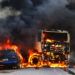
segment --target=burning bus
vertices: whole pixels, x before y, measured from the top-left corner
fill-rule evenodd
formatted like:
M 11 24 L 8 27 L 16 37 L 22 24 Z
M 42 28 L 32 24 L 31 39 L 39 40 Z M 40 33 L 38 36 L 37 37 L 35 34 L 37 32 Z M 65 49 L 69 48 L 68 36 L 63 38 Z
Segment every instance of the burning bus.
M 62 30 L 52 31 L 42 30 L 41 33 L 40 37 L 41 39 L 38 43 L 37 41 L 37 46 L 36 47 L 38 51 L 37 53 L 31 53 L 29 57 L 29 59 L 30 65 L 34 66 L 35 65 L 37 67 L 45 66 L 54 67 L 68 67 L 69 60 L 70 54 L 70 35 L 68 31 L 60 31 Z
M 42 31 L 41 38 L 41 44 L 43 55 L 43 60 L 45 61 L 49 61 L 50 63 L 54 63 L 63 64 L 61 63 L 66 64 L 70 61 L 67 60 L 69 60 L 70 52 L 70 35 L 67 31 L 63 31 L 59 30 L 57 31 Z

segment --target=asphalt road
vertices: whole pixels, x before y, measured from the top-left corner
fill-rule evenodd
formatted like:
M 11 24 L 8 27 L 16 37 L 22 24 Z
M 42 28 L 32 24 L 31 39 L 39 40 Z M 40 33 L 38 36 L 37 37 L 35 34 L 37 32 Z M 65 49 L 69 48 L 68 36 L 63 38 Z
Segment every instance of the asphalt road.
M 73 75 L 68 73 L 68 72 L 58 68 L 57 69 L 53 68 L 48 68 L 38 69 L 28 68 L 30 69 L 26 69 L 14 70 L 0 70 L 0 75 Z

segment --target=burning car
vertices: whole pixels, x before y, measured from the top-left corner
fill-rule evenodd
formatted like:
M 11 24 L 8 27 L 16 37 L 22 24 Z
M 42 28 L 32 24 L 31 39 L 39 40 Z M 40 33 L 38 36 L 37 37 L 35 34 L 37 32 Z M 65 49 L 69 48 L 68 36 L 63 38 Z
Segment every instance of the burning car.
M 10 49 L 6 50 L 0 50 L 0 68 L 4 68 L 2 67 L 6 68 L 4 67 L 9 68 L 19 68 L 19 64 L 20 62 L 19 58 L 17 54 L 14 50 Z

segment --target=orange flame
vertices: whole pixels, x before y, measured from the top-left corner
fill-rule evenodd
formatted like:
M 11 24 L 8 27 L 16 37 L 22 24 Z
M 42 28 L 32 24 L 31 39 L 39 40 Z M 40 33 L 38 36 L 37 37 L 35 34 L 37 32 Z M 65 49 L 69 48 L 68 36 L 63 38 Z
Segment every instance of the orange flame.
M 4 44 L 0 44 L 0 50 L 8 50 L 9 49 L 10 50 L 11 49 L 15 51 L 19 57 L 21 61 L 21 64 L 23 62 L 23 58 L 19 51 L 20 51 L 20 49 L 17 45 L 13 45 L 10 40 L 11 39 L 7 39 L 7 40 Z
M 39 66 L 35 65 L 35 66 L 32 66 L 29 64 L 29 62 L 31 62 L 31 60 L 28 61 L 28 63 L 26 63 L 23 61 L 24 60 L 21 54 L 20 54 L 20 47 L 16 45 L 14 45 L 11 43 L 10 39 L 7 40 L 4 44 L 2 44 L 0 43 L 0 50 L 8 50 L 8 49 L 11 49 L 14 50 L 17 54 L 20 57 L 21 63 L 20 66 L 21 66 L 21 68 L 25 68 L 25 67 L 42 67 L 46 65 L 47 66 L 56 68 L 55 67 L 67 67 L 67 65 L 64 62 L 63 63 L 51 63 L 50 61 L 43 61 L 43 59 L 41 59 L 41 61 L 40 64 L 38 64 Z M 35 54 L 37 57 L 39 55 L 41 56 L 43 54 L 42 52 L 40 53 L 39 52 L 35 52 L 33 50 L 29 50 L 29 59 L 34 57 Z M 42 58 L 42 57 L 41 58 Z

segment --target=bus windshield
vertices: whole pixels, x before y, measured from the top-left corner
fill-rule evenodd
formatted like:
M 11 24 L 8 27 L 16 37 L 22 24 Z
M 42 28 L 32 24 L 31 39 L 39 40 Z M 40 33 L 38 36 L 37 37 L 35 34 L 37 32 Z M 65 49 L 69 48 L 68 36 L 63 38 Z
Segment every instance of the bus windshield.
M 50 39 L 58 41 L 67 41 L 68 38 L 67 33 L 62 33 L 50 32 L 43 32 L 45 36 L 44 39 Z

